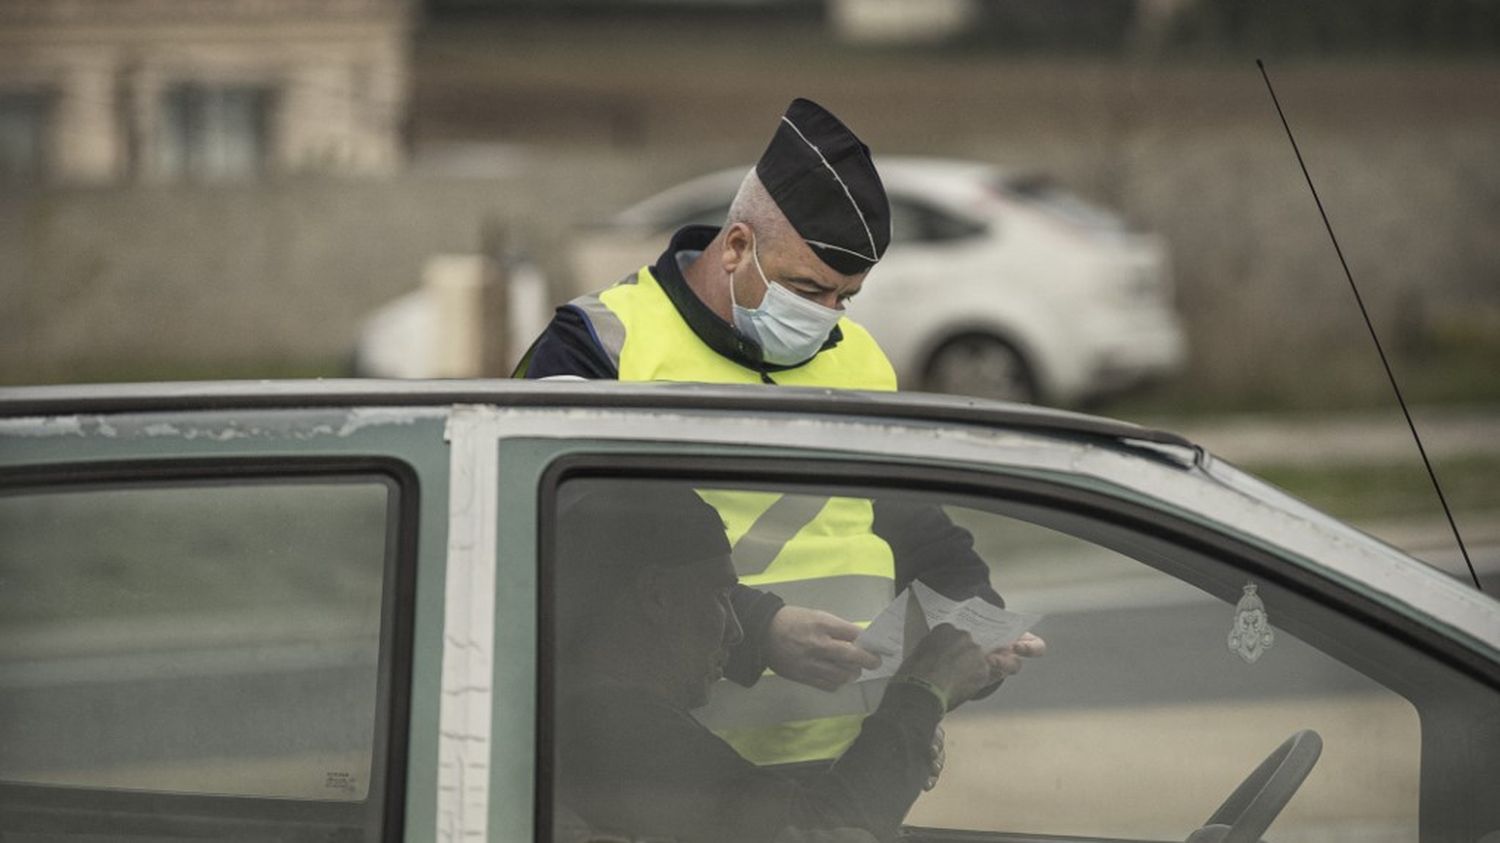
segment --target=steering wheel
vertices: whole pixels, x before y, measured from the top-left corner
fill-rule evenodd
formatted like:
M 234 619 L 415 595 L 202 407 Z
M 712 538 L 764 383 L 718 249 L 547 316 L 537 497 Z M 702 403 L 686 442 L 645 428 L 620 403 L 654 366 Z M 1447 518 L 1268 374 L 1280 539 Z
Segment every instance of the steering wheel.
M 1314 730 L 1302 730 L 1292 735 L 1265 759 L 1229 796 L 1212 815 L 1204 826 L 1193 832 L 1187 839 L 1187 843 L 1256 843 L 1289 801 L 1315 765 L 1321 753 L 1322 740 Z

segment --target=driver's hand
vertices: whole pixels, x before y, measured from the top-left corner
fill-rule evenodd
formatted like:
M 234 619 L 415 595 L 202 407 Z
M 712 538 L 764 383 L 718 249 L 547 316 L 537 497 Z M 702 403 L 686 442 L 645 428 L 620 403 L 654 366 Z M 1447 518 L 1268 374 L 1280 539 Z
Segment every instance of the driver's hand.
M 944 622 L 933 628 L 917 645 L 897 669 L 894 676 L 912 676 L 933 684 L 942 690 L 947 699 L 950 711 L 970 699 L 979 691 L 994 682 L 993 672 L 985 654 L 968 633 Z
M 933 740 L 931 746 L 931 754 L 929 762 L 929 776 L 923 787 L 924 791 L 930 791 L 936 786 L 944 768 L 945 760 L 945 734 L 942 726 L 938 725 L 935 729 Z
M 992 651 L 986 654 L 994 679 L 998 680 L 1017 673 L 1022 669 L 1024 659 L 1045 656 L 1047 648 L 1046 643 L 1043 639 L 1027 631 L 1013 644 Z
M 767 647 L 767 665 L 780 676 L 827 691 L 832 691 L 857 678 L 862 670 L 877 668 L 881 662 L 880 657 L 853 644 L 861 631 L 860 627 L 825 611 L 787 605 L 781 608 L 773 617 L 769 627 Z

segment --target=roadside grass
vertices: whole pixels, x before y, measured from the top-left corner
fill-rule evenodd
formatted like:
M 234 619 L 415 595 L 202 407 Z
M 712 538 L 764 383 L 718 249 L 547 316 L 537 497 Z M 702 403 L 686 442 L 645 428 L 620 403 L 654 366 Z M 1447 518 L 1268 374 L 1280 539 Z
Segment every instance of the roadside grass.
M 1441 507 L 1428 474 L 1418 461 L 1404 461 L 1397 463 L 1307 465 L 1266 463 L 1246 465 L 1245 469 L 1297 497 L 1344 520 L 1367 521 L 1384 519 L 1434 517 L 1441 519 Z M 1441 459 L 1434 462 L 1434 469 L 1449 505 L 1456 511 L 1500 511 L 1500 455 L 1478 455 L 1470 457 Z

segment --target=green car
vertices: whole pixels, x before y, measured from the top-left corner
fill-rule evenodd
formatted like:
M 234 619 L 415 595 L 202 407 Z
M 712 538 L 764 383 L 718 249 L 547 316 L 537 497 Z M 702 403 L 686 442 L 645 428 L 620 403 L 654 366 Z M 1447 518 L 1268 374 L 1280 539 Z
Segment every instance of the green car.
M 1496 842 L 1500 837 L 1500 603 L 1226 464 L 1176 435 L 1078 414 L 957 398 L 665 384 L 355 381 L 14 388 L 0 397 L 0 842 L 628 840 L 630 831 L 558 822 L 554 746 L 570 725 L 555 718 L 554 608 L 568 601 L 551 576 L 559 502 L 584 483 L 645 496 L 664 483 L 745 495 L 885 501 L 936 508 L 971 540 L 1008 608 L 1032 617 L 1049 654 L 947 717 L 943 775 L 909 810 L 900 837 L 920 843 L 1207 840 Z M 713 728 L 718 696 L 778 687 L 773 675 L 744 692 L 721 680 L 700 720 Z M 775 591 L 774 561 L 740 577 Z

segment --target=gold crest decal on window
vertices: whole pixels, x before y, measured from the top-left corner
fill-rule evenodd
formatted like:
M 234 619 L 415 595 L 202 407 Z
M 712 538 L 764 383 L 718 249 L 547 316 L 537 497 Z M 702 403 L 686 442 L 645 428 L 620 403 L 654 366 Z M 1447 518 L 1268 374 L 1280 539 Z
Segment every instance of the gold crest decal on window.
M 1236 614 L 1228 639 L 1228 647 L 1230 651 L 1238 654 L 1245 662 L 1254 664 L 1272 645 L 1275 637 L 1269 622 L 1264 603 L 1257 594 L 1257 585 L 1248 584 L 1244 586 L 1244 592 L 1236 607 Z

